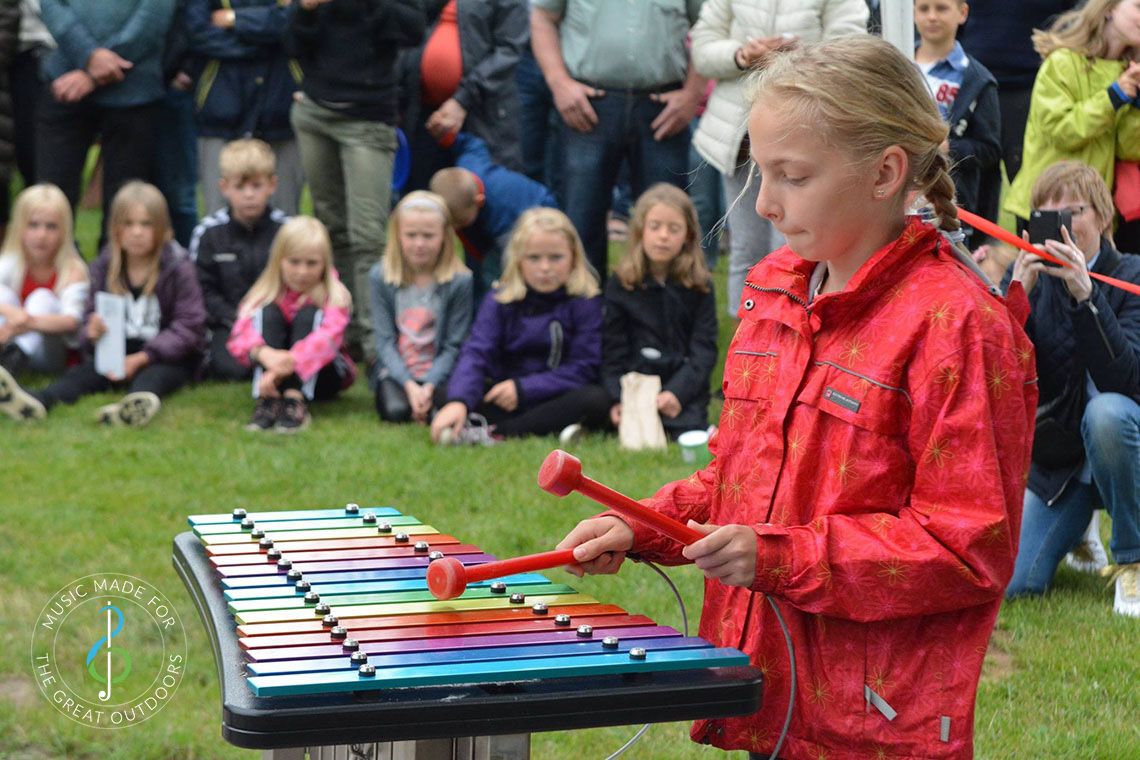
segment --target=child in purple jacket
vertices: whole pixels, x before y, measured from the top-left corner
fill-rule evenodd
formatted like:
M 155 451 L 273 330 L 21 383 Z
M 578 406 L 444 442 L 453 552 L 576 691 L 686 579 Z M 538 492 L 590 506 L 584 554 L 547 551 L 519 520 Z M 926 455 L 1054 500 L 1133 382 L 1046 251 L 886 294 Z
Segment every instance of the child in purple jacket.
M 470 435 L 469 414 L 477 421 L 485 421 L 497 436 L 543 435 L 562 431 L 565 438 L 580 430 L 582 424 L 603 426 L 609 406 L 608 394 L 597 384 L 601 358 L 602 301 L 596 281 L 587 266 L 583 246 L 569 218 L 553 208 L 534 208 L 522 214 L 506 250 L 504 271 L 497 290 L 485 296 L 468 339 L 464 345 L 448 386 L 448 403 L 439 410 L 432 423 L 432 439 L 439 443 L 479 440 L 479 435 Z
M 86 359 L 42 390 L 30 393 L 21 388 L 7 371 L 0 367 L 0 412 L 20 421 L 40 420 L 55 403 L 74 403 L 82 396 L 119 389 L 128 391 L 122 400 L 100 408 L 97 417 L 104 424 L 139 426 L 147 424 L 161 407 L 161 399 L 190 381 L 201 361 L 204 344 L 205 309 L 193 262 L 173 239 L 169 214 L 164 197 L 155 186 L 132 180 L 117 192 L 110 208 L 109 243 L 90 269 L 91 292 L 87 301 L 81 339 Z M 100 291 L 122 296 L 125 301 L 124 337 L 125 355 L 122 375 L 102 374 L 97 370 L 91 353 L 93 344 L 107 332 L 107 325 L 95 310 L 95 294 Z

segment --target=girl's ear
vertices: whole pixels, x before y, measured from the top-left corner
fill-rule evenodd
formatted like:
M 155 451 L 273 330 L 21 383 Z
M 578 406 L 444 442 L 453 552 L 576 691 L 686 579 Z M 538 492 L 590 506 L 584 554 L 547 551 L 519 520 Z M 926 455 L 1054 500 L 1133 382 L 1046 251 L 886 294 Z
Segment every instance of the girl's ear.
M 892 198 L 905 187 L 909 170 L 909 160 L 904 150 L 899 145 L 892 145 L 885 149 L 877 161 L 871 168 L 874 179 L 872 188 L 875 199 Z

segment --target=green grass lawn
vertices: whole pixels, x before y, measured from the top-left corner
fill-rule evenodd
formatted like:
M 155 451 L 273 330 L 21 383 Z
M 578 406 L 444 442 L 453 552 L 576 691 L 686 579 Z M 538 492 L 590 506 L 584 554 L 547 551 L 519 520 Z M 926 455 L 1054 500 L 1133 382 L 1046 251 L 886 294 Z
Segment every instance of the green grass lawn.
M 228 746 L 220 737 L 220 701 L 215 668 L 205 630 L 171 565 L 171 538 L 187 528 L 186 515 L 232 510 L 334 507 L 347 502 L 394 506 L 503 557 L 552 548 L 571 526 L 597 509 L 579 495 L 560 500 L 541 491 L 534 482 L 538 467 L 555 442 L 551 438 L 513 442 L 486 449 L 433 448 L 423 428 L 379 425 L 363 382 L 339 401 L 315 407 L 313 428 L 294 438 L 242 432 L 251 407 L 247 386 L 202 384 L 173 396 L 150 427 L 138 431 L 103 429 L 93 423 L 94 410 L 110 397 L 95 397 L 55 410 L 44 424 L 19 427 L 0 419 L 0 574 L 7 590 L 0 608 L 0 758 L 255 758 L 257 754 Z M 1111 593 L 1100 579 L 1061 570 L 1055 591 L 1043 599 L 1005 606 L 990 648 L 977 706 L 976 749 L 979 758 L 1140 758 L 1140 623 L 1111 614 Z M 56 713 L 37 691 L 30 660 L 31 630 L 40 610 L 58 588 L 83 575 L 114 570 L 146 579 L 176 602 L 190 644 L 186 676 L 169 706 L 151 720 L 130 729 L 102 732 L 81 727 Z M 662 483 L 688 474 L 675 447 L 657 454 L 619 451 L 615 438 L 592 436 L 574 447 L 590 475 L 633 496 L 645 496 Z M 581 590 L 678 628 L 681 620 L 668 587 L 646 568 L 627 565 L 619 576 L 572 581 Z M 625 727 L 534 735 L 531 748 L 535 758 L 603 757 L 619 747 L 636 729 Z M 688 742 L 685 724 L 655 725 L 627 758 L 703 758 L 723 755 Z M 701 602 L 700 577 L 689 567 L 669 570 L 681 589 L 694 622 Z M 91 241 L 95 224 L 84 214 L 80 224 L 82 240 Z M 724 262 L 717 277 L 723 295 Z

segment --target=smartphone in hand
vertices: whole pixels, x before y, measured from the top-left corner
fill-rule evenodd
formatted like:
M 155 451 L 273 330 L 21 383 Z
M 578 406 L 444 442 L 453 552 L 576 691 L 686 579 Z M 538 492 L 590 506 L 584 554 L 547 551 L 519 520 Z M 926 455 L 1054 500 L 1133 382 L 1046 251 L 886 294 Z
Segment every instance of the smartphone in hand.
M 1029 242 L 1036 245 L 1044 245 L 1046 240 L 1064 241 L 1061 230 L 1064 226 L 1072 235 L 1072 215 L 1070 211 L 1048 211 L 1033 209 L 1030 213 L 1028 223 L 1026 228 L 1029 234 Z M 1046 260 L 1044 264 L 1055 267 L 1060 265 Z

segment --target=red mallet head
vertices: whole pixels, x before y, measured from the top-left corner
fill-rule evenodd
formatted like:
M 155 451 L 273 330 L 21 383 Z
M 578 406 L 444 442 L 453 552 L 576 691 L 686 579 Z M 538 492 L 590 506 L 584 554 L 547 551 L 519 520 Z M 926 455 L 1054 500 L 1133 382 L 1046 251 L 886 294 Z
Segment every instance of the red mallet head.
M 582 465 L 579 459 L 562 450 L 554 450 L 547 456 L 542 465 L 538 477 L 538 482 L 541 488 L 560 497 L 568 495 L 579 486 L 582 480 Z
M 429 564 L 426 575 L 429 589 L 433 596 L 441 600 L 446 600 L 458 597 L 465 591 L 467 583 L 466 570 L 462 563 L 454 557 L 445 557 L 434 561 Z

